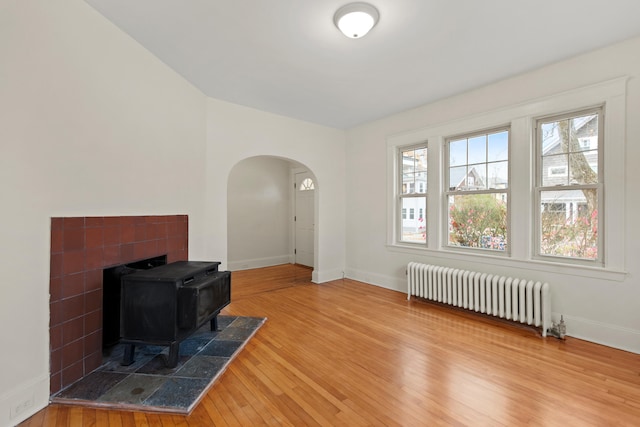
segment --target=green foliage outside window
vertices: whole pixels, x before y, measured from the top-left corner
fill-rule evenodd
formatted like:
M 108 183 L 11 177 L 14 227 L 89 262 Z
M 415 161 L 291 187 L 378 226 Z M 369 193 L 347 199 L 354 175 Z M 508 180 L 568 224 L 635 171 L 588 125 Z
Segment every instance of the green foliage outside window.
M 507 242 L 507 209 L 506 202 L 500 200 L 493 194 L 478 194 L 474 195 L 460 195 L 452 196 L 453 200 L 450 204 L 449 211 L 450 224 L 449 243 L 455 246 L 500 250 L 505 250 Z

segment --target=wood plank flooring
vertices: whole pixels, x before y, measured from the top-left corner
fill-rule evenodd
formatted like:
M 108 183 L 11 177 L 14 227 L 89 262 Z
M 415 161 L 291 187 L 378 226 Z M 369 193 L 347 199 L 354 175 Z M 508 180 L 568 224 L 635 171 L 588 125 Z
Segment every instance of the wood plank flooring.
M 310 282 L 311 271 L 300 266 L 284 265 L 233 273 L 232 303 L 224 310 L 224 314 L 268 317 L 267 321 L 190 416 L 125 412 L 56 405 L 50 405 L 24 422 L 21 426 L 317 426 L 583 426 L 640 425 L 640 356 L 575 339 L 542 338 L 534 330 L 419 301 L 407 301 L 406 295 L 346 279 L 317 285 Z

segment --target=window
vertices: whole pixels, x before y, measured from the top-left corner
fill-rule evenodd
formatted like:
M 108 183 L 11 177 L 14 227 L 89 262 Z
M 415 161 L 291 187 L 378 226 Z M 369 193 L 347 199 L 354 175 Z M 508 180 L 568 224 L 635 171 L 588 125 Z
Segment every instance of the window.
M 548 170 L 548 175 L 551 177 L 556 176 L 560 176 L 562 177 L 567 176 L 567 167 L 565 166 L 550 166 Z
M 388 136 L 387 141 L 387 247 L 389 251 L 436 258 L 460 264 L 498 257 L 501 266 L 622 281 L 625 277 L 625 247 L 625 216 L 629 183 L 625 183 L 625 167 L 629 163 L 625 156 L 626 102 L 628 76 L 549 96 Z M 490 205 L 490 215 L 480 216 L 474 206 Z M 414 219 L 409 219 L 409 208 L 414 208 Z
M 509 177 L 509 130 L 504 128 L 482 133 L 446 139 L 446 151 L 447 157 L 445 203 L 448 208 L 448 221 L 447 226 L 448 246 L 484 249 L 504 252 L 507 248 L 508 212 L 507 206 Z
M 584 137 L 578 138 L 579 144 L 580 144 L 580 148 L 588 150 L 589 149 L 596 148 L 597 150 L 598 140 L 597 136 L 590 136 L 588 137 Z
M 422 216 L 426 209 L 427 173 L 427 149 L 426 145 L 421 145 L 408 148 L 404 147 L 399 150 L 398 155 L 399 167 L 398 165 L 400 187 L 399 202 L 399 209 L 402 214 L 402 219 L 400 225 L 399 240 L 406 243 L 426 243 L 426 219 Z M 406 217 L 406 210 L 409 209 L 409 218 Z M 415 217 L 415 211 L 419 212 L 418 218 Z
M 602 206 L 602 192 L 603 178 L 599 158 L 601 151 L 602 108 L 540 119 L 536 126 L 536 137 L 538 157 L 536 196 L 540 208 L 536 219 L 537 227 L 537 255 L 543 257 L 560 257 L 576 260 L 599 261 L 601 254 Z M 561 169 L 564 174 L 552 172 Z
M 315 188 L 315 186 L 313 180 L 310 178 L 305 178 L 300 185 L 300 191 L 305 191 L 314 190 Z

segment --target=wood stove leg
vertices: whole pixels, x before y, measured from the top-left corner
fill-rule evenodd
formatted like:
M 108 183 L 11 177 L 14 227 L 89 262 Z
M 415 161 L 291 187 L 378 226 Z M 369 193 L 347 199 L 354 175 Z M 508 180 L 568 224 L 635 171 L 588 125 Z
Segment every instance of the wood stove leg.
M 123 359 L 121 363 L 122 366 L 128 366 L 132 364 L 134 362 L 135 346 L 134 344 L 125 344 Z
M 217 315 L 213 317 L 210 322 L 211 326 L 211 331 L 217 331 L 221 330 L 218 327 L 218 322 Z
M 166 366 L 170 368 L 173 368 L 177 366 L 179 358 L 179 342 L 174 342 L 170 344 L 169 349 L 169 354 L 165 361 Z

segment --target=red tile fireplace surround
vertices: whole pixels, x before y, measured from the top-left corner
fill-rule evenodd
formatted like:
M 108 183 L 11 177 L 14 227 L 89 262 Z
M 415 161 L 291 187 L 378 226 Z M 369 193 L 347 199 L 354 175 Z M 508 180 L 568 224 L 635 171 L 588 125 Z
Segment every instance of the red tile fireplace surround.
M 169 215 L 163 216 L 74 217 L 51 218 L 50 299 L 50 394 L 56 393 L 99 367 L 102 361 L 102 281 L 104 268 L 163 255 L 167 255 L 167 262 L 188 260 L 188 215 Z

